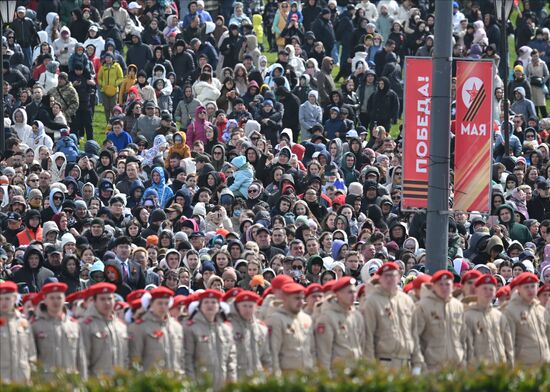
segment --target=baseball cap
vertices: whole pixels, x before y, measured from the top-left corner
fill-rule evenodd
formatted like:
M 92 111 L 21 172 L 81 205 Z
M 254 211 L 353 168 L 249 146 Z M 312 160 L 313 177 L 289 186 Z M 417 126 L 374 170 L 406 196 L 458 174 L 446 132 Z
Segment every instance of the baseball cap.
M 17 212 L 10 212 L 7 216 L 7 220 L 10 220 L 17 221 L 21 220 L 21 215 Z

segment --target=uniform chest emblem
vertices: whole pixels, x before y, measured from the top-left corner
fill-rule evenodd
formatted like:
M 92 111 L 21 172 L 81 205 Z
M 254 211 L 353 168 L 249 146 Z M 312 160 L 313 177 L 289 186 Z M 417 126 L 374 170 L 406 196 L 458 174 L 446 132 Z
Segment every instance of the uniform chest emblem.
M 243 338 L 243 334 L 240 332 L 236 332 L 234 336 L 234 340 L 237 341 L 241 341 Z
M 321 323 L 317 325 L 316 330 L 317 334 L 321 334 L 320 335 L 324 334 L 326 329 L 325 324 Z
M 48 336 L 47 335 L 45 332 L 41 331 L 37 333 L 37 338 L 40 339 L 44 339 Z
M 431 317 L 436 320 L 440 320 L 440 316 L 437 313 L 437 312 L 432 311 L 431 313 Z
M 164 337 L 164 332 L 161 330 L 155 330 L 152 334 L 153 337 L 157 339 L 160 339 L 163 335 Z
M 528 319 L 528 313 L 525 311 L 524 311 L 520 313 L 520 319 L 523 321 L 527 321 Z
M 344 332 L 347 332 L 347 327 L 345 323 L 341 322 L 339 322 L 339 329 Z
M 391 318 L 392 318 L 393 314 L 393 312 L 391 308 L 391 307 L 388 306 L 384 308 L 384 313 L 386 317 Z
M 209 340 L 209 336 L 207 335 L 202 335 L 201 337 L 201 341 L 204 342 L 208 342 Z
M 287 331 L 292 334 L 296 333 L 295 332 L 295 329 L 291 326 L 293 325 L 288 324 L 287 327 Z
M 103 339 L 107 337 L 108 333 L 105 331 L 99 331 L 95 333 L 95 336 L 100 339 Z

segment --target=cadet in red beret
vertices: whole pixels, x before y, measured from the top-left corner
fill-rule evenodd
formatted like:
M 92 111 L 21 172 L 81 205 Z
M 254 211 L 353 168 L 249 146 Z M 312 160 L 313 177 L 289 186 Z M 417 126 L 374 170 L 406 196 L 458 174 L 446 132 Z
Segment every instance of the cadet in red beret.
M 363 354 L 362 349 L 364 338 L 364 323 L 361 315 L 354 306 L 356 290 L 356 280 L 348 276 L 337 279 L 332 287 L 335 297 L 335 301 L 328 301 L 323 304 L 323 309 L 321 313 L 316 319 L 314 330 L 315 344 L 317 355 L 317 360 L 320 367 L 330 372 L 337 363 L 343 363 L 352 359 L 359 359 Z M 342 335 L 342 329 L 348 332 Z
M 512 355 L 513 349 L 509 332 L 507 325 L 507 319 L 497 308 L 493 307 L 493 302 L 496 297 L 497 285 L 497 280 L 492 274 L 486 274 L 478 277 L 473 284 L 476 301 L 468 306 L 465 311 L 464 318 L 466 327 L 467 341 L 466 359 L 468 364 L 472 365 L 487 364 L 512 363 L 513 359 Z
M 17 299 L 17 284 L 10 281 L 0 283 L 0 356 L 2 359 L 2 365 L 0 370 L 1 382 L 10 382 L 25 383 L 30 381 L 31 363 L 36 362 L 36 352 L 35 345 L 28 321 L 17 311 L 15 307 Z
M 258 318 L 265 320 L 273 312 L 276 305 L 283 299 L 282 287 L 286 284 L 295 282 L 291 277 L 287 275 L 282 274 L 274 277 L 271 281 L 271 286 L 264 292 L 262 302 L 261 300 L 260 308 L 258 311 Z
M 227 303 L 231 303 L 239 293 L 243 291 L 243 289 L 239 287 L 234 287 L 227 291 L 223 296 L 222 300 Z
M 537 275 L 527 272 L 523 272 L 512 281 L 511 288 L 518 291 L 513 293 L 510 300 L 503 311 L 507 318 L 512 338 L 514 350 L 514 364 L 520 364 L 528 366 L 540 366 L 541 363 L 550 362 L 550 349 L 548 339 L 545 339 L 550 329 L 549 320 L 545 315 L 545 309 L 540 303 L 537 298 L 538 284 L 539 281 Z
M 305 294 L 305 288 L 297 283 L 288 283 L 282 286 L 283 296 L 281 306 L 275 307 L 274 311 L 265 320 L 269 330 L 269 340 L 272 356 L 272 372 L 279 375 L 282 371 L 299 370 L 307 370 L 312 368 L 314 364 L 312 354 L 312 335 L 310 331 L 312 322 L 311 317 L 302 311 Z M 295 331 L 289 335 L 288 330 Z
M 544 284 L 544 285 L 540 287 L 537 293 L 537 297 L 539 300 L 542 306 L 546 306 L 550 297 L 550 284 Z
M 510 298 L 511 294 L 511 289 L 510 285 L 506 285 L 497 290 L 496 297 L 498 299 L 498 303 L 502 311 L 502 309 Z
M 336 279 L 334 279 L 327 282 L 323 285 L 323 293 L 327 294 L 328 293 L 332 292 L 333 287 L 336 282 Z
M 129 363 L 128 350 L 128 339 L 121 339 L 122 336 L 127 336 L 127 327 L 120 319 L 115 311 L 116 302 L 114 296 L 117 286 L 106 282 L 95 284 L 88 288 L 87 295 L 94 301 L 88 306 L 85 317 L 81 323 L 81 333 L 83 337 L 84 346 L 87 357 L 88 373 L 94 376 L 107 375 L 114 375 L 114 369 L 119 368 L 127 368 Z
M 364 318 L 365 348 L 364 357 L 370 360 L 378 360 L 382 365 L 395 369 L 401 369 L 408 368 L 413 351 L 412 322 L 412 310 L 414 306 L 413 300 L 399 289 L 399 285 L 401 278 L 401 273 L 398 263 L 388 262 L 381 265 L 376 274 L 379 282 L 365 299 L 359 310 Z M 393 341 L 391 345 L 387 345 L 387 341 Z
M 236 381 L 236 350 L 230 326 L 224 322 L 225 316 L 221 309 L 222 293 L 216 290 L 206 290 L 196 295 L 199 302 L 198 309 L 192 313 L 184 327 L 185 366 L 187 375 L 193 379 L 197 379 L 204 376 L 204 372 L 212 377 L 214 388 L 218 389 L 226 382 Z
M 483 275 L 480 271 L 476 270 L 469 270 L 462 276 L 461 280 L 463 297 L 469 297 L 475 295 L 475 289 L 474 285 L 478 278 L 479 278 Z
M 176 295 L 173 299 L 172 305 L 170 308 L 170 313 L 171 317 L 172 317 L 180 322 L 184 321 L 183 320 L 183 315 L 186 297 L 183 295 Z
M 461 366 L 465 360 L 465 333 L 463 317 L 464 308 L 460 301 L 452 297 L 454 274 L 447 270 L 440 270 L 433 274 L 431 281 L 431 290 L 424 291 L 413 312 L 413 334 L 415 341 L 415 349 L 412 359 L 413 374 L 417 374 L 422 369 L 438 370 L 445 366 Z
M 306 304 L 304 308 L 304 312 L 311 316 L 314 310 L 315 304 L 322 300 L 323 296 L 323 289 L 321 285 L 317 283 L 311 283 L 306 289 L 306 294 L 305 292 L 306 300 Z
M 139 289 L 131 292 L 126 296 L 126 299 L 129 303 L 135 300 L 136 299 L 141 299 L 142 297 L 147 291 L 143 289 Z
M 132 344 L 129 345 L 130 359 L 131 363 L 142 367 L 144 371 L 152 369 L 164 369 L 173 371 L 179 374 L 184 374 L 184 369 L 183 328 L 179 322 L 170 316 L 169 310 L 173 302 L 174 291 L 162 286 L 151 290 L 141 298 L 142 306 L 145 310 L 141 316 L 134 317 L 135 321 L 128 329 Z M 132 308 L 135 302 L 131 302 Z
M 234 299 L 233 305 L 234 311 L 229 312 L 237 356 L 237 378 L 241 379 L 262 373 L 271 366 L 271 355 L 269 351 L 268 338 L 268 331 L 266 326 L 255 317 L 256 310 L 261 297 L 255 293 L 250 291 L 240 291 Z
M 430 275 L 426 274 L 420 274 L 412 281 L 413 287 L 413 294 L 411 298 L 412 298 L 415 303 L 419 301 L 420 299 L 421 290 L 422 286 L 426 283 L 431 285 L 431 281 L 432 277 Z
M 50 372 L 54 369 L 62 369 L 68 372 L 78 372 L 82 378 L 86 379 L 88 374 L 85 352 L 85 348 L 81 344 L 81 329 L 76 319 L 68 316 L 65 310 L 65 293 L 68 287 L 65 283 L 47 283 L 43 286 L 40 294 L 44 296 L 36 320 L 31 324 L 37 351 L 37 360 L 42 364 L 45 371 Z M 48 338 L 55 336 L 55 339 Z

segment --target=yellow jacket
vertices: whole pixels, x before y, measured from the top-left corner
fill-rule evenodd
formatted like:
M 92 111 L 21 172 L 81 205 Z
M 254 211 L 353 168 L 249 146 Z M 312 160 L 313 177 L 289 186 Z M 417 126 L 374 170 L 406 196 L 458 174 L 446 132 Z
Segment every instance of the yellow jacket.
M 101 91 L 105 93 L 106 86 L 111 86 L 117 88 L 122 83 L 123 79 L 123 72 L 121 66 L 117 63 L 112 63 L 109 67 L 105 62 L 101 67 L 98 73 L 98 81 Z

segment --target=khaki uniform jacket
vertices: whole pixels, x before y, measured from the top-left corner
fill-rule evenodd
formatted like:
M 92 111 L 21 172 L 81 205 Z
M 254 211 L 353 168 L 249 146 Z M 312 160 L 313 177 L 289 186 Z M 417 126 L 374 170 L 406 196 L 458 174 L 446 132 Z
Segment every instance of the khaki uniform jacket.
M 13 382 L 24 383 L 30 381 L 31 369 L 31 362 L 36 362 L 36 349 L 30 326 L 27 320 L 26 321 L 16 309 L 13 313 L 0 313 L 0 383 L 4 382 L 6 383 Z
M 199 310 L 185 323 L 185 341 L 186 369 L 187 375 L 196 380 L 202 377 L 207 377 L 212 379 L 215 389 L 219 389 L 226 382 L 236 381 L 236 349 L 232 334 L 232 328 L 230 322 L 222 322 L 219 318 L 210 324 Z
M 129 350 L 131 362 L 140 364 L 144 371 L 155 368 L 158 369 L 168 369 L 184 375 L 184 369 L 185 359 L 183 345 L 184 334 L 181 324 L 169 316 L 162 320 L 148 311 L 139 319 L 128 327 L 129 337 Z
M 414 350 L 414 339 L 412 335 L 412 317 L 415 305 L 412 299 L 406 294 L 400 291 L 392 295 L 380 287 L 378 285 L 365 300 L 364 304 L 359 308 L 365 321 L 365 357 L 370 360 L 379 359 L 397 359 L 410 361 Z
M 475 303 L 467 307 L 464 314 L 467 334 L 467 350 L 466 355 L 468 364 L 484 364 L 507 363 L 513 365 L 513 347 L 507 319 L 499 310 L 490 306 L 486 308 Z
M 231 310 L 230 317 L 234 342 L 236 347 L 237 365 L 237 377 L 241 379 L 261 372 L 265 369 L 271 369 L 271 354 L 269 350 L 267 326 L 262 322 L 256 319 L 248 321 L 241 317 L 233 305 Z
M 95 306 L 91 305 L 88 309 L 85 316 L 80 325 L 86 355 L 89 374 L 95 376 L 105 374 L 112 375 L 116 368 L 128 368 L 129 357 L 128 348 L 128 334 L 126 325 L 114 315 L 112 319 L 107 319 L 98 313 Z
M 364 339 L 364 324 L 363 317 L 355 308 L 347 309 L 343 307 L 335 299 L 323 305 L 323 310 L 319 317 L 315 318 L 314 330 L 315 344 L 318 362 L 320 367 L 329 371 L 335 364 L 350 364 L 361 358 L 363 352 L 362 348 Z
M 272 358 L 272 368 L 274 373 L 278 373 L 285 370 L 310 369 L 314 366 L 311 347 L 313 343 L 312 326 L 311 317 L 301 311 L 299 314 L 293 314 L 281 307 L 276 309 L 266 321 L 268 328 L 269 338 L 269 342 Z
M 444 300 L 439 297 L 429 288 L 424 288 L 423 293 L 413 313 L 413 336 L 415 340 L 415 348 L 412 361 L 413 367 L 422 366 L 428 370 L 432 370 L 447 366 L 461 366 L 465 364 L 465 349 L 466 333 L 464 321 L 463 304 L 455 298 Z
M 87 378 L 87 367 L 80 327 L 76 320 L 64 314 L 61 319 L 51 317 L 45 312 L 38 312 L 38 317 L 32 324 L 32 331 L 36 345 L 38 365 L 43 367 L 46 373 L 54 372 L 57 369 L 62 369 L 69 372 L 78 372 L 83 379 Z
M 550 351 L 549 347 L 550 329 L 550 324 L 545 317 L 545 310 L 538 300 L 534 299 L 530 304 L 526 303 L 517 293 L 513 294 L 511 299 L 503 312 L 507 317 L 513 344 L 513 348 L 515 363 L 519 363 L 523 365 L 540 365 L 545 362 L 550 362 Z

